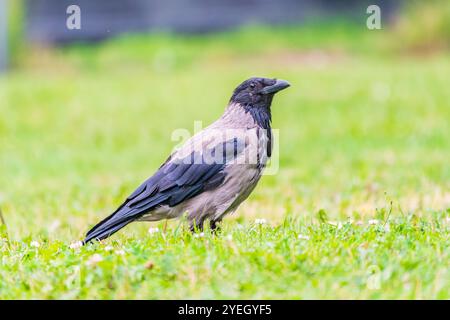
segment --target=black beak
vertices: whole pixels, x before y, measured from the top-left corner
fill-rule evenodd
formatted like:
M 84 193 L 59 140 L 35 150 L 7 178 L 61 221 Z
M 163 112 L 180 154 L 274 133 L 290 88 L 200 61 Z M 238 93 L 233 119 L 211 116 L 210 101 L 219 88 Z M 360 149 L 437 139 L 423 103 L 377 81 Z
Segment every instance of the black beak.
M 265 94 L 270 94 L 275 93 L 289 87 L 290 86 L 289 82 L 288 82 L 284 80 L 278 79 L 274 85 L 269 86 L 265 87 L 261 90 L 260 89 L 260 93 Z

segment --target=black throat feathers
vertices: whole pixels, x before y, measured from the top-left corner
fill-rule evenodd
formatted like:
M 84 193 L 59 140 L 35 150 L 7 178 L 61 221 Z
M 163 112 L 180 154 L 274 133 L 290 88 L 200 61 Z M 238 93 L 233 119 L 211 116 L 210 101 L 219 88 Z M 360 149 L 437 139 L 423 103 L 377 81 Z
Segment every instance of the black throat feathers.
M 260 128 L 264 130 L 267 135 L 268 140 L 267 143 L 267 156 L 271 158 L 272 150 L 272 143 L 271 120 L 271 112 L 270 107 L 264 106 L 254 106 L 247 104 L 243 106 L 243 110 L 244 109 L 246 113 L 250 113 L 255 122 Z M 258 133 L 259 135 L 259 130 Z

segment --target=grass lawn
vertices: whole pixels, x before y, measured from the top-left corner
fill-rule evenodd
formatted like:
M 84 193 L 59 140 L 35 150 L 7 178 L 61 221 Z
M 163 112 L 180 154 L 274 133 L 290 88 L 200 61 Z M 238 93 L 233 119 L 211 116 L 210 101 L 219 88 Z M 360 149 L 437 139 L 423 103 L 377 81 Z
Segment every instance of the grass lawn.
M 450 298 L 450 124 L 450 60 L 447 52 L 420 57 L 384 50 L 381 31 L 369 36 L 356 30 L 331 28 L 320 29 L 250 30 L 206 37 L 130 36 L 93 46 L 78 45 L 58 50 L 36 49 L 22 54 L 19 68 L 0 78 L 0 206 L 7 224 L 0 233 L 0 299 L 17 298 L 139 298 L 357 298 Z M 236 84 L 253 75 L 287 79 L 293 86 L 273 99 L 273 127 L 279 130 L 279 169 L 277 174 L 265 176 L 252 195 L 233 216 L 226 218 L 220 235 L 190 235 L 182 221 L 132 224 L 103 243 L 74 249 L 68 245 L 81 238 L 90 227 L 116 208 L 136 186 L 155 171 L 176 144 L 170 137 L 174 129 L 186 128 L 192 132 L 195 120 L 202 120 L 205 126 L 220 116 Z M 150 226 L 159 232 L 149 233 Z

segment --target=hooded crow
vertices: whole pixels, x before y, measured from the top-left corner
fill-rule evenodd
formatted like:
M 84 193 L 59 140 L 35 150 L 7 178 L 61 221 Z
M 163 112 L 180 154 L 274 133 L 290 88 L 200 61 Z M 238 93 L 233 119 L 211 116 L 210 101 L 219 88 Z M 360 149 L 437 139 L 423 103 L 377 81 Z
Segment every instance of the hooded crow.
M 153 176 L 140 185 L 114 212 L 96 225 L 87 233 L 84 243 L 94 240 L 101 240 L 107 238 L 133 221 L 155 221 L 179 217 L 185 214 L 192 230 L 202 230 L 205 219 L 209 221 L 213 231 L 226 214 L 234 212 L 238 207 L 251 193 L 260 179 L 263 170 L 272 151 L 271 112 L 271 105 L 274 94 L 290 86 L 288 82 L 280 79 L 258 78 L 254 77 L 243 82 L 234 91 L 227 107 L 222 116 L 209 126 L 192 137 L 170 155 Z

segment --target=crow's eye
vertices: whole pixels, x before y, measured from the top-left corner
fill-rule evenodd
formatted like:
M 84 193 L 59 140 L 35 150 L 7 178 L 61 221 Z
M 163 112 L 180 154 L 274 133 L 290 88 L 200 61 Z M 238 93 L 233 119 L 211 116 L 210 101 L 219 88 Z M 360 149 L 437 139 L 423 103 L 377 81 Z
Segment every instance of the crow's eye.
M 252 89 L 255 88 L 256 84 L 253 82 L 249 84 L 251 85 L 250 86 Z

